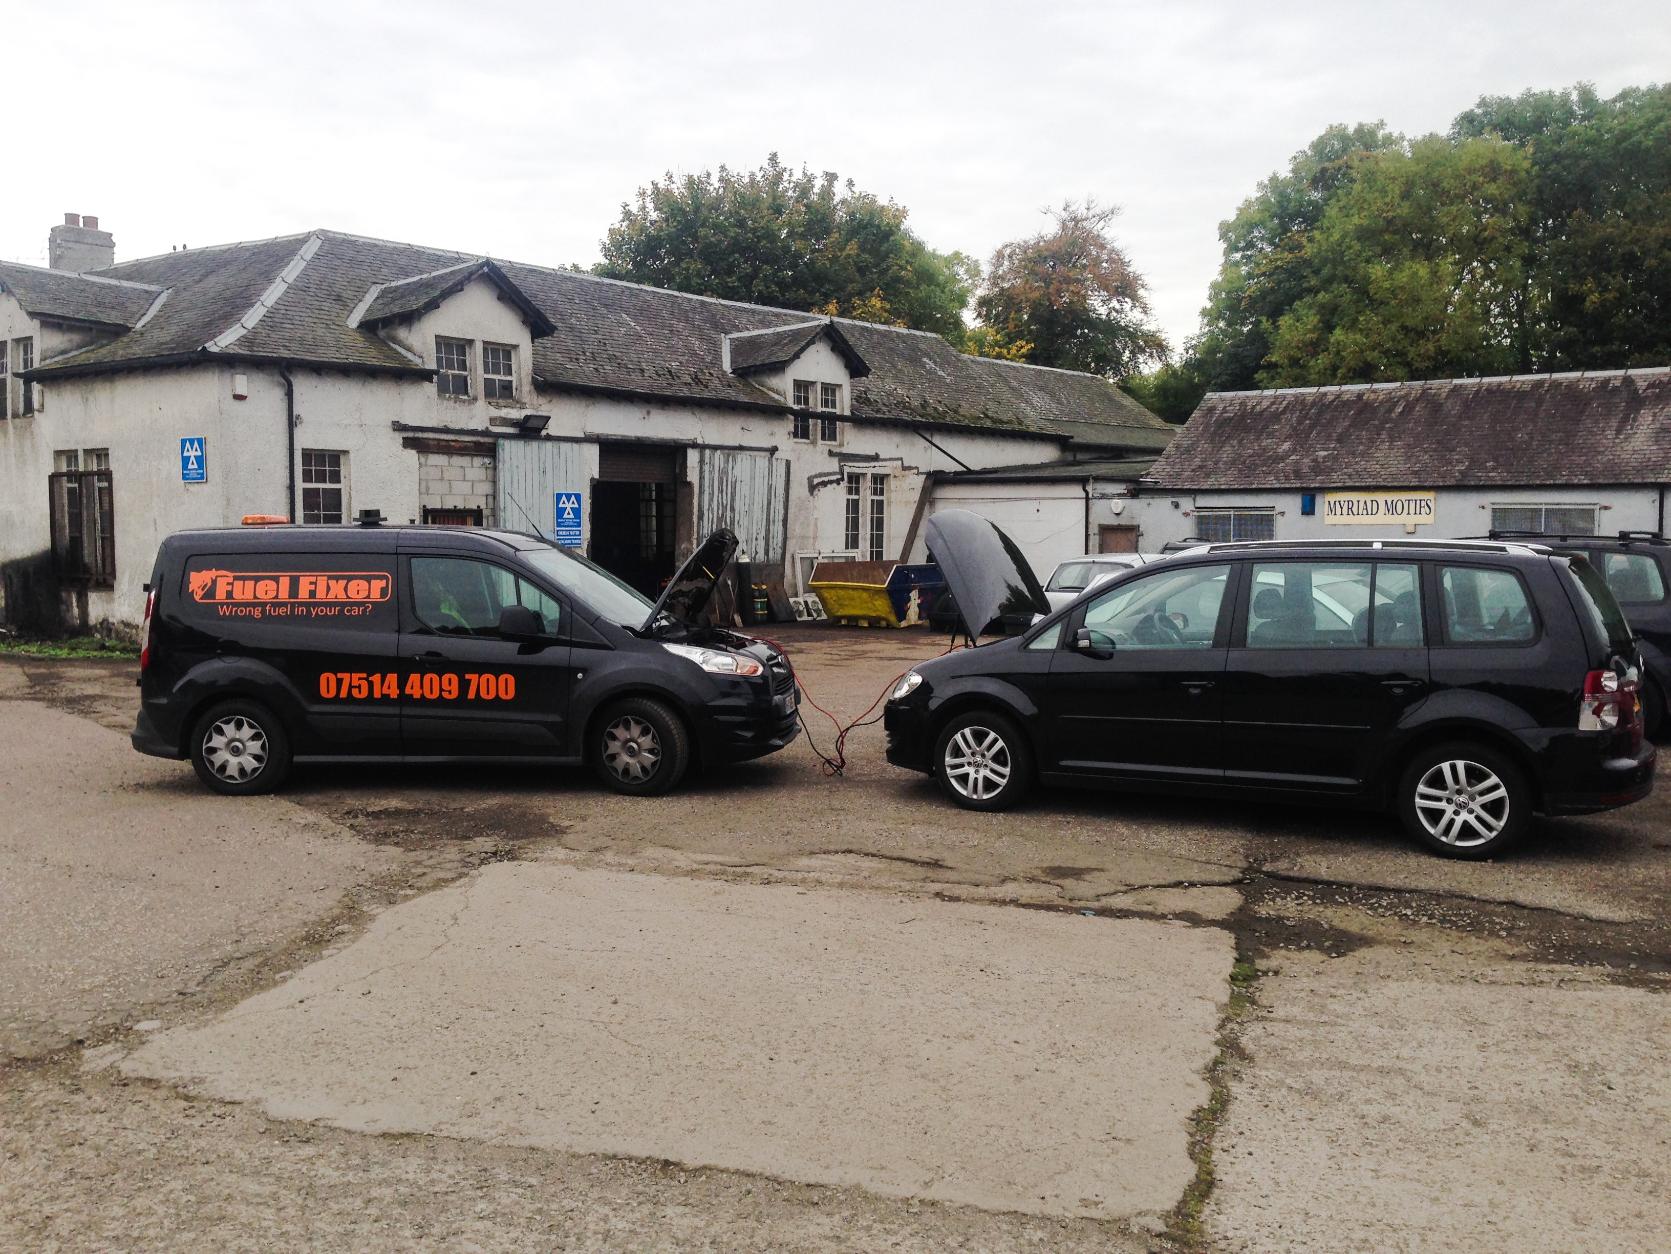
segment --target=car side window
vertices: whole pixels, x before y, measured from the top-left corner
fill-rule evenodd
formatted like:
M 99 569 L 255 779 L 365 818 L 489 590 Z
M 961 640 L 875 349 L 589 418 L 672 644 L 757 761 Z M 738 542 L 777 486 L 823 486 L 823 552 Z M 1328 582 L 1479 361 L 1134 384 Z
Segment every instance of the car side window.
M 439 634 L 497 637 L 501 610 L 512 605 L 525 605 L 540 618 L 542 631 L 555 633 L 561 611 L 557 601 L 501 566 L 466 558 L 439 557 L 412 557 L 411 562 L 414 616 L 426 627 Z
M 1404 648 L 1421 647 L 1425 642 L 1420 586 L 1419 566 L 1413 563 L 1376 563 L 1372 606 L 1369 615 L 1369 644 L 1379 648 Z
M 1123 582 L 1120 586 L 1092 599 L 1086 608 L 1083 626 L 1091 632 L 1093 644 L 1121 649 L 1206 648 L 1212 646 L 1232 567 L 1227 564 L 1168 570 Z
M 1059 647 L 1062 631 L 1062 622 L 1058 621 L 1039 634 L 1026 644 L 1025 649 L 1036 651 L 1051 651 Z
M 1372 566 L 1366 562 L 1306 562 L 1254 563 L 1246 635 L 1248 648 L 1335 648 L 1364 646 L 1369 643 L 1372 595 Z
M 1655 604 L 1666 600 L 1665 581 L 1658 562 L 1648 554 L 1623 552 L 1604 552 L 1591 555 L 1598 559 L 1603 577 L 1617 600 L 1626 604 Z
M 1440 571 L 1443 628 L 1447 644 L 1525 644 L 1536 639 L 1537 628 L 1525 588 L 1518 576 L 1507 569 L 1445 566 Z

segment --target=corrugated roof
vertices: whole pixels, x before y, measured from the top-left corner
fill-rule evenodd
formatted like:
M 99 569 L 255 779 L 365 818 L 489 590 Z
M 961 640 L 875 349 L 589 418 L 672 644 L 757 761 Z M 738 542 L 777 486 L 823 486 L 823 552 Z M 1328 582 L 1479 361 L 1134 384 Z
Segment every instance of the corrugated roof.
M 1209 394 L 1155 465 L 1151 478 L 1172 490 L 1340 487 L 1414 487 L 1661 483 L 1671 480 L 1671 369 L 1663 368 Z
M 10 292 L 31 317 L 90 323 L 113 327 L 131 328 L 141 319 L 163 290 L 156 286 L 123 282 L 13 263 L 0 262 L 0 287 Z
M 120 367 L 195 354 L 242 322 L 251 325 L 224 349 L 229 355 L 314 362 L 374 369 L 413 369 L 411 361 L 364 323 L 390 286 L 412 289 L 389 297 L 391 308 L 456 279 L 461 268 L 491 264 L 551 324 L 551 333 L 533 342 L 533 369 L 541 388 L 608 390 L 712 403 L 781 404 L 754 384 L 724 368 L 724 336 L 808 326 L 809 314 L 701 297 L 555 269 L 321 230 L 304 235 L 177 252 L 118 265 L 100 274 L 169 288 L 168 300 L 145 326 L 104 345 L 42 364 L 38 374 Z M 853 416 L 876 421 L 926 422 L 1050 436 L 1089 447 L 1159 449 L 1175 430 L 1102 377 L 965 356 L 937 335 L 835 318 L 828 325 L 871 371 L 852 383 Z M 288 268 L 291 276 L 276 299 L 253 321 L 249 318 Z

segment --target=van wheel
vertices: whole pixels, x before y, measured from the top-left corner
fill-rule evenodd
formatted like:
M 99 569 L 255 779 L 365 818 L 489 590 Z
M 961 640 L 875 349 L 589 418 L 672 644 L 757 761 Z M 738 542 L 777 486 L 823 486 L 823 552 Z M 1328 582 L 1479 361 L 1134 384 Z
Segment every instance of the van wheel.
M 1022 799 L 1032 784 L 1031 750 L 1023 734 L 1010 719 L 991 711 L 975 711 L 952 718 L 942 730 L 936 742 L 933 761 L 935 777 L 954 802 L 964 808 L 982 811 L 998 811 L 1011 807 Z
M 1518 767 L 1501 752 L 1477 743 L 1459 742 L 1436 746 L 1417 755 L 1402 775 L 1399 797 L 1400 814 L 1408 831 L 1433 852 L 1456 859 L 1479 860 L 1498 855 L 1519 840 L 1531 822 L 1531 794 Z
M 271 792 L 282 784 L 291 768 L 290 748 L 285 730 L 277 716 L 265 706 L 249 700 L 235 699 L 215 704 L 198 719 L 190 738 L 190 759 L 199 778 L 210 790 L 227 795 L 250 795 Z
M 690 758 L 689 735 L 680 717 L 664 703 L 646 698 L 629 698 L 610 705 L 594 722 L 592 761 L 598 775 L 611 789 L 627 795 L 648 796 L 664 794 L 676 786 L 687 770 Z

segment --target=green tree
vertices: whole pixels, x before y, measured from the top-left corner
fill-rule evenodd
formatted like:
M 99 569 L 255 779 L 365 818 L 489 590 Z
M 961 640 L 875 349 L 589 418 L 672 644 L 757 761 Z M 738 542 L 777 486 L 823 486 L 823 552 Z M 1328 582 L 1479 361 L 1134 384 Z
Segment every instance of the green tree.
M 975 304 L 980 319 L 999 344 L 1029 344 L 1025 359 L 1032 363 L 1123 378 L 1166 358 L 1167 342 L 1151 324 L 1146 284 L 1111 236 L 1110 227 L 1119 210 L 1088 201 L 1083 204 L 1067 203 L 1052 213 L 1053 227 L 1035 236 L 1003 245 L 994 254 Z
M 715 297 L 894 323 L 938 333 L 961 345 L 964 313 L 978 269 L 964 254 L 932 251 L 908 227 L 906 209 L 859 190 L 833 173 L 790 169 L 773 153 L 760 169 L 742 174 L 726 168 L 681 176 L 671 173 L 641 189 L 607 233 L 595 274 Z
M 1198 359 L 1186 354 L 1183 360 L 1164 364 L 1149 372 L 1132 376 L 1121 383 L 1124 390 L 1156 415 L 1169 422 L 1182 424 L 1190 417 L 1209 388 L 1206 377 Z

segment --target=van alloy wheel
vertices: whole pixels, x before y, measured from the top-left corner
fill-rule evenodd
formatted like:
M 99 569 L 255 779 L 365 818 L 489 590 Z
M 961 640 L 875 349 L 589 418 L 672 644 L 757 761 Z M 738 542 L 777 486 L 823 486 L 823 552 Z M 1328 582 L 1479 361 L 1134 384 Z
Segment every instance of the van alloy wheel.
M 1464 759 L 1448 759 L 1436 763 L 1422 775 L 1416 786 L 1414 801 L 1416 814 L 1423 827 L 1436 841 L 1459 848 L 1470 848 L 1488 843 L 1502 834 L 1510 819 L 1510 796 L 1508 787 L 1492 770 L 1477 762 Z
M 205 762 L 217 777 L 231 783 L 244 783 L 253 779 L 265 768 L 269 754 L 268 739 L 263 727 L 241 714 L 232 714 L 213 723 L 203 738 L 202 755 Z
M 609 770 L 623 782 L 636 783 L 649 779 L 659 767 L 662 757 L 661 743 L 654 728 L 647 722 L 631 714 L 626 714 L 612 722 L 604 731 L 603 761 Z
M 984 801 L 995 797 L 1010 780 L 1014 765 L 1009 747 L 997 732 L 978 724 L 973 724 L 957 731 L 947 743 L 942 763 L 946 780 L 956 792 L 973 800 Z

